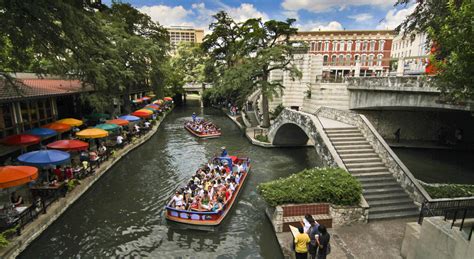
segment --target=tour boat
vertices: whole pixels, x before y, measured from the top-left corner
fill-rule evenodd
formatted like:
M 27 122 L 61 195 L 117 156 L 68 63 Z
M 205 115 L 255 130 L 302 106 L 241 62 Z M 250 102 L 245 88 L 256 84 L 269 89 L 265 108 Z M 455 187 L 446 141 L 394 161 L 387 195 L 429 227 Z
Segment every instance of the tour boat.
M 184 128 L 190 132 L 192 134 L 197 137 L 205 139 L 217 138 L 221 136 L 221 134 L 220 130 L 216 133 L 211 134 L 207 134 L 199 132 L 196 131 L 186 125 L 186 122 L 184 125 Z M 218 127 L 214 125 L 216 128 Z
M 211 211 L 182 210 L 170 206 L 173 196 L 170 199 L 170 200 L 165 207 L 165 216 L 168 221 L 175 222 L 190 228 L 195 228 L 203 230 L 213 230 L 208 227 L 216 227 L 221 224 L 221 223 L 228 214 L 241 191 L 250 172 L 250 159 L 240 157 L 231 156 L 227 157 L 218 157 L 218 159 L 228 161 L 228 163 L 232 163 L 232 170 L 235 171 L 236 169 L 235 165 L 241 161 L 244 170 L 240 178 L 240 182 L 229 200 L 225 203 L 220 211 L 213 212 Z

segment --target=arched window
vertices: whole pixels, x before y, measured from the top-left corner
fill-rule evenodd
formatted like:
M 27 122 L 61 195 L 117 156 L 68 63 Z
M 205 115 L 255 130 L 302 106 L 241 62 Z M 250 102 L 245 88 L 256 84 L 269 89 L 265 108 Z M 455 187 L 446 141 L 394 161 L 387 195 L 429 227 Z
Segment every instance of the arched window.
M 370 45 L 370 51 L 374 51 L 375 49 L 375 40 L 371 40 Z
M 323 65 L 327 65 L 328 63 L 329 56 L 328 55 L 324 55 L 323 58 Z
M 377 57 L 377 66 L 382 66 L 383 56 L 383 54 L 378 54 Z
M 352 51 L 352 44 L 353 42 L 352 41 L 348 41 L 347 44 L 347 49 L 346 47 L 347 51 Z
M 356 42 L 355 51 L 360 51 L 361 44 L 360 40 L 357 40 Z
M 345 65 L 351 65 L 351 55 L 349 54 L 346 55 Z
M 361 64 L 362 66 L 366 66 L 367 55 L 365 54 L 364 53 L 361 57 Z
M 355 64 L 361 63 L 360 62 L 360 57 L 357 53 L 356 55 L 354 55 Z
M 337 56 L 336 55 L 332 55 L 331 59 L 331 63 L 332 65 L 336 65 L 337 60 Z
M 383 51 L 384 50 L 384 46 L 385 40 L 380 40 L 379 43 L 379 51 Z
M 374 54 L 370 54 L 369 57 L 369 61 L 368 59 L 369 63 L 368 66 L 373 66 L 374 64 Z
M 340 55 L 339 56 L 338 65 L 343 65 L 344 63 L 344 55 L 342 54 Z

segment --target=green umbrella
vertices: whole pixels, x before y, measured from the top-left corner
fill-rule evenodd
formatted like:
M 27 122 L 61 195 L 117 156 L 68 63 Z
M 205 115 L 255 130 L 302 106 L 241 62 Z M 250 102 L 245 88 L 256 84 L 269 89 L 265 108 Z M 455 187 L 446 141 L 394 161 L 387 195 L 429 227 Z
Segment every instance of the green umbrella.
M 102 130 L 110 131 L 114 131 L 120 128 L 119 127 L 119 126 L 115 124 L 110 124 L 104 123 L 106 124 L 99 124 L 95 126 L 95 128 L 104 129 Z

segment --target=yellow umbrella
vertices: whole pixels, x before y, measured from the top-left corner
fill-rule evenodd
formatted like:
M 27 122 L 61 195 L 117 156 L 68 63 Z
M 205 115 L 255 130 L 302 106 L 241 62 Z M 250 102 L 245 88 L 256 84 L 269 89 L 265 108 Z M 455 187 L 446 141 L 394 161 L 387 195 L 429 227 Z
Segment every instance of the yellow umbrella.
M 83 130 L 76 133 L 76 137 L 78 138 L 89 139 L 101 138 L 106 137 L 110 134 L 108 132 L 102 129 L 96 128 L 90 128 Z
M 77 119 L 71 118 L 64 118 L 66 119 L 62 119 L 58 121 L 55 122 L 60 123 L 66 124 L 72 126 L 81 126 L 83 123 L 83 121 Z

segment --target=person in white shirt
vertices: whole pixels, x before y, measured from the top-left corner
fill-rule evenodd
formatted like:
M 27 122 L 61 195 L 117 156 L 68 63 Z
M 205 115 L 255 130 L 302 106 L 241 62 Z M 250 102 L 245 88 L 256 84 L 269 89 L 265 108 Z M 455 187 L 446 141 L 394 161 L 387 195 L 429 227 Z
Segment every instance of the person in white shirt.
M 147 121 L 144 123 L 145 127 L 146 128 L 150 128 L 151 123 Z
M 175 194 L 175 195 L 172 200 L 170 205 L 175 207 L 177 209 L 183 210 L 184 208 L 184 202 L 183 197 L 178 190 Z
M 120 135 L 118 135 L 116 139 L 116 143 L 119 147 L 120 146 L 123 144 L 123 137 Z

